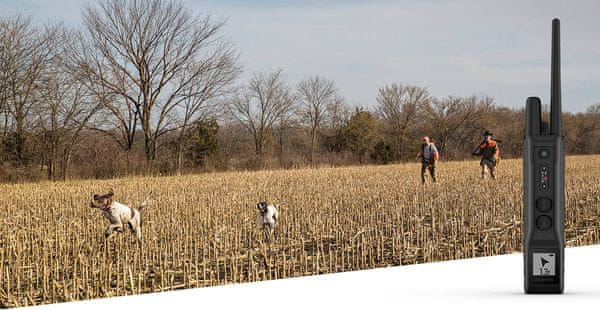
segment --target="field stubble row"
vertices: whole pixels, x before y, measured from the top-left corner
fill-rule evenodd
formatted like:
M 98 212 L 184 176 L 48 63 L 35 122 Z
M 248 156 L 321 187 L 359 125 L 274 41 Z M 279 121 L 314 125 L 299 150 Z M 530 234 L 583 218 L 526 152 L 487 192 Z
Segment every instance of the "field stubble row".
M 75 181 L 63 183 L 0 185 L 2 222 L 0 228 L 0 306 L 18 306 L 263 280 L 510 253 L 520 250 L 522 201 L 521 164 L 520 160 L 503 160 L 499 169 L 499 177 L 496 181 L 480 179 L 478 163 L 474 161 L 439 163 L 439 183 L 422 186 L 418 174 L 420 166 L 416 164 L 274 171 L 222 173 L 174 177 L 120 179 L 103 181 Z M 568 247 L 591 244 L 600 240 L 600 170 L 600 156 L 568 157 L 566 233 Z M 139 248 L 132 233 L 120 234 L 107 242 L 103 236 L 105 221 L 97 210 L 87 208 L 92 193 L 100 193 L 114 187 L 117 201 L 133 204 L 140 203 L 152 188 L 156 194 L 144 213 L 143 245 Z M 280 203 L 281 220 L 276 229 L 274 243 L 265 243 L 256 225 L 256 202 L 262 200 Z

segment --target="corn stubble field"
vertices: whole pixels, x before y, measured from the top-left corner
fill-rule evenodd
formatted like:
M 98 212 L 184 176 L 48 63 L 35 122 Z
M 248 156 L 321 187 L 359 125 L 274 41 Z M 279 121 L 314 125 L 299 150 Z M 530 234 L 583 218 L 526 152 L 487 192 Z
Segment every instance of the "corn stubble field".
M 277 171 L 221 173 L 176 177 L 156 177 L 58 183 L 0 185 L 2 222 L 0 228 L 0 306 L 10 307 L 263 280 L 510 253 L 521 249 L 521 161 L 505 160 L 500 164 L 498 181 L 480 180 L 478 161 L 439 163 L 439 184 L 420 186 L 419 164 Z M 567 159 L 567 245 L 572 246 L 592 244 L 600 240 L 600 156 L 578 156 Z M 114 187 L 115 200 L 133 205 L 139 204 L 152 188 L 156 194 L 144 212 L 143 245 L 139 248 L 132 233 L 126 232 L 106 241 L 103 235 L 106 222 L 98 210 L 87 207 L 92 193 L 103 193 Z M 256 202 L 262 200 L 280 203 L 281 220 L 272 243 L 263 242 L 263 235 L 256 225 Z

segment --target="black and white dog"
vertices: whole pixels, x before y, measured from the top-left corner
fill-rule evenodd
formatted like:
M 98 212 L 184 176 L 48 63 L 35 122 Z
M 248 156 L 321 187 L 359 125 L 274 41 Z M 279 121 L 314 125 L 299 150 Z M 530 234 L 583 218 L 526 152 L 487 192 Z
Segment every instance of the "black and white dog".
M 256 206 L 259 211 L 259 216 L 258 214 L 257 222 L 258 226 L 265 232 L 265 237 L 269 242 L 271 238 L 270 238 L 274 231 L 276 225 L 279 219 L 279 213 L 276 205 L 265 202 L 259 202 Z
M 103 212 L 103 216 L 108 219 L 109 223 L 105 231 L 105 237 L 108 238 L 112 236 L 115 232 L 124 232 L 124 225 L 127 224 L 136 235 L 137 239 L 141 242 L 142 234 L 141 228 L 142 224 L 142 220 L 141 213 L 143 209 L 147 204 L 153 192 L 151 192 L 146 200 L 136 209 L 115 201 L 113 198 L 114 194 L 111 189 L 107 194 L 100 195 L 94 194 L 89 207 L 99 209 Z

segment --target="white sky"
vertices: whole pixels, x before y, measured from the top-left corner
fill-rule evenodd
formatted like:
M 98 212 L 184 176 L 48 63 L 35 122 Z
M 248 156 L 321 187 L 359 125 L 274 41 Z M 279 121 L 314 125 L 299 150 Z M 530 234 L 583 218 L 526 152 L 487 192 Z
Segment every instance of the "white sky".
M 211 12 L 215 17 L 228 17 L 225 34 L 241 52 L 241 61 L 244 66 L 243 81 L 253 72 L 283 68 L 290 83 L 295 83 L 305 77 L 316 74 L 335 80 L 349 103 L 370 106 L 374 104 L 378 87 L 391 82 L 406 83 L 428 87 L 432 94 L 439 97 L 450 95 L 488 95 L 494 97 L 498 104 L 513 107 L 522 107 L 527 96 L 540 96 L 545 104 L 549 96 L 550 30 L 552 17 L 560 17 L 562 21 L 563 69 L 563 101 L 565 110 L 577 112 L 600 100 L 600 1 L 340 1 L 294 1 L 290 0 L 270 1 L 244 1 L 188 0 L 183 2 L 197 13 Z M 0 10 L 5 11 L 24 10 L 32 13 L 41 20 L 60 20 L 76 26 L 80 23 L 80 7 L 84 0 L 0 0 Z

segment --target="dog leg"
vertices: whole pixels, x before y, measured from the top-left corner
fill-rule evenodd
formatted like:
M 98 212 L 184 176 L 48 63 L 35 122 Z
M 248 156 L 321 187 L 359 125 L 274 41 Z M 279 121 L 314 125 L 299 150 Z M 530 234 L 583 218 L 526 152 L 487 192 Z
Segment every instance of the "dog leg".
M 266 243 L 270 242 L 269 238 L 268 229 L 266 225 L 263 225 L 262 232 L 263 230 L 263 237 Z
M 118 232 L 123 232 L 123 228 L 122 224 L 112 224 L 108 226 L 105 232 L 105 237 L 107 238 L 111 237 L 114 233 L 115 231 Z
M 276 238 L 275 233 L 274 224 L 272 227 L 270 224 L 269 229 L 270 240 L 275 241 Z
M 113 228 L 109 226 L 106 230 L 104 235 L 105 235 L 106 240 L 107 239 L 109 239 L 115 235 L 115 231 L 114 228 Z
M 141 213 L 139 210 L 135 210 L 132 224 L 132 229 L 133 227 L 135 232 L 139 243 L 141 244 L 142 238 L 142 222 Z
M 131 226 L 133 230 L 133 231 L 136 235 L 138 242 L 141 242 L 142 235 L 141 234 L 141 227 L 137 221 L 135 222 L 137 223 L 132 223 Z
M 109 238 L 112 234 L 113 232 L 111 226 L 109 225 L 105 230 L 104 234 L 105 238 Z
M 273 241 L 276 241 L 277 239 L 277 235 L 274 227 L 274 225 L 272 229 L 271 227 L 271 233 Z

